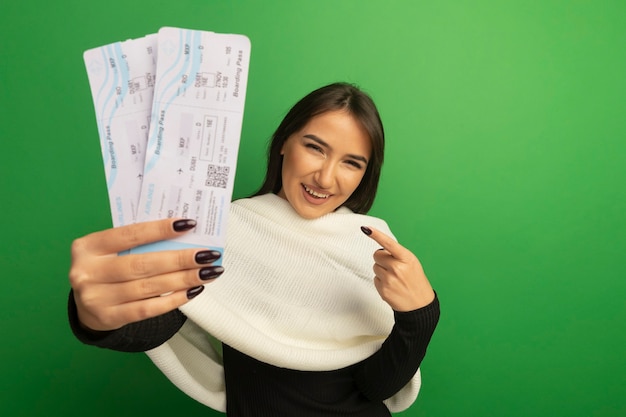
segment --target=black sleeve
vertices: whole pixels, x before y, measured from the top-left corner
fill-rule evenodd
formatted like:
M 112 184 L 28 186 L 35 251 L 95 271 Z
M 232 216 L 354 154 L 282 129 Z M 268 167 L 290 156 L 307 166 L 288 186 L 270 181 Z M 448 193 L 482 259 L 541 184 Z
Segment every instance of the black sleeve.
M 68 316 L 71 329 L 77 339 L 86 344 L 123 352 L 143 352 L 157 347 L 165 342 L 175 334 L 182 326 L 186 320 L 186 316 L 181 311 L 176 309 L 160 316 L 126 325 L 118 329 L 110 331 L 90 331 L 81 326 L 78 318 L 76 304 L 74 298 L 73 291 L 70 291 L 68 303 Z
M 417 371 L 426 353 L 427 347 L 438 322 L 440 314 L 439 298 L 435 294 L 435 299 L 428 305 L 419 309 L 408 312 L 394 312 L 395 323 L 391 333 L 377 352 L 359 364 L 355 373 L 356 384 L 362 394 L 372 401 L 382 401 L 394 395 L 407 384 Z

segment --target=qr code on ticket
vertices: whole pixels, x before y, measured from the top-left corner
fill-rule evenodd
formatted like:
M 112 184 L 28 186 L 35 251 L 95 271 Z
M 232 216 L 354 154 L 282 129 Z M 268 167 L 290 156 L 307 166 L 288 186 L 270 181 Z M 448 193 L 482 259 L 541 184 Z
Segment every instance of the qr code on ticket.
M 218 188 L 226 188 L 228 182 L 230 169 L 229 166 L 208 165 L 207 174 L 207 178 L 205 184 L 206 186 Z

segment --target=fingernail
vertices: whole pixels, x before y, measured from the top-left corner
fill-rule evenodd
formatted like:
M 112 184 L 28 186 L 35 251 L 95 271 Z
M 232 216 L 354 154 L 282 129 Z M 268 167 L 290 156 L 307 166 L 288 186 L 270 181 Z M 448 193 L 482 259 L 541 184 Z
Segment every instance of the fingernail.
M 204 286 L 199 286 L 197 287 L 192 288 L 188 290 L 187 291 L 187 298 L 190 299 L 191 299 L 197 296 L 198 295 L 204 290 Z
M 372 234 L 372 230 L 368 227 L 364 226 L 361 226 L 361 229 L 364 234 L 368 235 L 368 236 Z
M 199 270 L 199 276 L 201 280 L 206 280 L 213 279 L 218 277 L 224 272 L 224 268 L 220 266 L 213 266 L 209 267 L 203 268 Z
M 196 263 L 201 264 L 205 264 L 213 262 L 220 258 L 221 254 L 219 251 L 211 250 L 207 250 L 205 251 L 201 251 L 197 253 L 196 252 L 195 259 Z
M 178 220 L 173 223 L 173 229 L 177 232 L 181 232 L 189 230 L 193 228 L 197 225 L 197 221 L 190 219 L 184 219 L 182 220 Z

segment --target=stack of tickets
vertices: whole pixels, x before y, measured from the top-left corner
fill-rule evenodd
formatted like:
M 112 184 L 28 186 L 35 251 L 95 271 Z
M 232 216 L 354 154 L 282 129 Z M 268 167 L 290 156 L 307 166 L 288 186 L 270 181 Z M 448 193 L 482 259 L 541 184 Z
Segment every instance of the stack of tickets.
M 232 193 L 243 118 L 250 54 L 250 41 L 246 36 L 166 27 L 154 34 L 138 39 L 115 43 L 86 51 L 84 56 L 96 114 L 113 223 L 115 227 L 136 222 L 176 217 L 195 219 L 198 223 L 195 229 L 175 240 L 150 245 L 142 250 L 155 250 L 194 247 L 210 248 L 223 251 L 226 225 Z

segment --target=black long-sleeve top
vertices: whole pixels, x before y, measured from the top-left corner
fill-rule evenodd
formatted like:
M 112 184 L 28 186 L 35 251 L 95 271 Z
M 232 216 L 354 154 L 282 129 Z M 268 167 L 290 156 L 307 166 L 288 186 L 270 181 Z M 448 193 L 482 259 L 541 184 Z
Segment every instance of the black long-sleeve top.
M 391 416 L 383 401 L 392 396 L 408 383 L 420 366 L 440 315 L 439 301 L 437 295 L 431 304 L 419 309 L 408 312 L 394 312 L 395 323 L 391 332 L 379 350 L 367 359 L 345 368 L 329 371 L 300 371 L 276 367 L 250 357 L 225 344 L 223 350 L 227 405 L 227 416 L 232 417 L 267 416 L 278 417 L 306 417 L 335 416 L 376 417 Z M 70 326 L 78 339 L 87 344 L 124 352 L 142 352 L 159 346 L 175 334 L 186 321 L 186 317 L 179 309 L 151 319 L 130 324 L 113 331 L 91 333 L 80 326 L 72 293 L 70 293 L 68 308 Z

